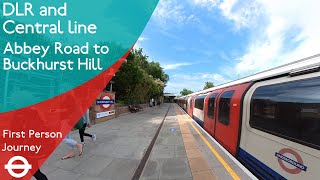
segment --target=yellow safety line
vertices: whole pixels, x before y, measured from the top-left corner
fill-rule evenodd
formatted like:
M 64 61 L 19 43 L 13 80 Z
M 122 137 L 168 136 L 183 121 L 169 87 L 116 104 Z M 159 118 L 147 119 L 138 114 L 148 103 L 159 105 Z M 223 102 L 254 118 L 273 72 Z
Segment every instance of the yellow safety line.
M 219 154 L 211 145 L 200 132 L 195 126 L 195 125 L 191 124 L 193 123 L 189 121 L 191 120 L 188 120 L 189 122 L 197 133 L 199 134 L 203 141 L 204 141 L 211 151 L 217 158 L 220 162 L 233 178 L 233 179 L 238 180 L 240 180 L 239 176 L 238 176 L 226 162 Z

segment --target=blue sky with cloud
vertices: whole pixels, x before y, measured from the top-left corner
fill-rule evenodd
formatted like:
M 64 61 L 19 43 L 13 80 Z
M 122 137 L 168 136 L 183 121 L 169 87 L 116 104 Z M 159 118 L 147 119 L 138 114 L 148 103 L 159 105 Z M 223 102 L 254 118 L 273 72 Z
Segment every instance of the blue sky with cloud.
M 320 26 L 317 19 L 320 15 L 317 8 L 320 7 L 320 1 L 314 0 L 283 0 L 279 1 L 271 0 L 167 0 L 160 0 L 158 5 L 149 22 L 134 48 L 141 47 L 151 60 L 160 62 L 166 73 L 171 76 L 165 91 L 178 94 L 184 87 L 196 91 L 202 89 L 206 81 L 211 81 L 218 85 L 233 80 L 273 67 L 316 54 L 320 52 Z

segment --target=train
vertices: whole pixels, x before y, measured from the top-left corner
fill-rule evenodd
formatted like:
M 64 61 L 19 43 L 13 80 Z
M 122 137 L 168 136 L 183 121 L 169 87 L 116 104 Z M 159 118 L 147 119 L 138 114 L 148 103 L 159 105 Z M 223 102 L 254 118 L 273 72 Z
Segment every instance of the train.
M 244 78 L 177 98 L 176 103 L 206 131 L 247 168 L 260 179 L 295 179 L 299 180 L 316 179 L 320 178 L 320 54 L 319 54 L 252 75 Z

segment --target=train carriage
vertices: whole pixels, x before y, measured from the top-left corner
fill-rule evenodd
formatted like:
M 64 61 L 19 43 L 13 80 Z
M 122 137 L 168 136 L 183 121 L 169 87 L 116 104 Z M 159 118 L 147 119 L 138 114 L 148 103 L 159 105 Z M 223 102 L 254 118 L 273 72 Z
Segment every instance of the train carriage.
M 319 177 L 320 157 L 320 72 L 291 77 L 289 76 L 256 83 L 250 89 L 246 95 L 244 100 L 243 119 L 240 142 L 239 159 L 259 175 L 266 179 L 274 178 L 279 179 L 283 177 L 290 179 L 312 179 Z
M 196 99 L 197 95 L 191 95 L 193 96 L 189 96 L 189 98 L 187 102 L 187 105 L 188 109 L 186 111 L 192 118 L 193 114 L 195 101 L 195 97 Z
M 204 106 L 205 102 L 204 102 L 207 95 L 208 94 L 200 94 L 195 97 L 194 104 L 193 114 L 192 115 L 193 119 L 197 121 L 197 123 L 201 125 L 202 127 L 204 124 Z
M 307 58 L 235 81 L 194 93 L 188 96 L 186 112 L 226 149 L 250 170 L 261 179 L 314 179 L 320 176 L 319 170 L 320 164 L 320 54 Z

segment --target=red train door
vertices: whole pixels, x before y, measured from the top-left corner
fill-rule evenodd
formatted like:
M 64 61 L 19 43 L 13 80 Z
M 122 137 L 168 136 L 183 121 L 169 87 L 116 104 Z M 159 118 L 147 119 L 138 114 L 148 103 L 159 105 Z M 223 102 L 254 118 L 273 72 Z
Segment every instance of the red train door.
M 208 94 L 205 100 L 204 111 L 204 128 L 210 135 L 214 137 L 215 129 L 216 114 L 217 100 L 218 96 L 223 90 L 224 89 L 220 89 L 218 90 L 213 91 L 209 94 Z
M 198 95 L 193 95 L 195 96 L 192 96 L 190 100 L 189 113 L 190 117 L 193 117 L 193 110 L 195 97 Z
M 216 107 L 217 112 L 216 115 L 216 119 L 215 137 L 231 154 L 235 156 L 238 144 L 239 138 L 240 119 L 241 101 L 242 97 L 246 90 L 250 85 L 252 83 L 245 83 L 247 84 L 242 84 L 226 88 L 224 90 L 218 97 Z

